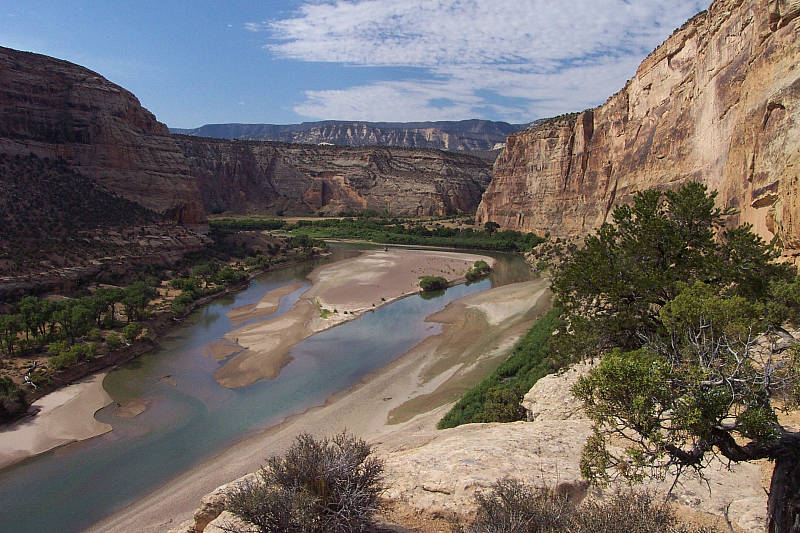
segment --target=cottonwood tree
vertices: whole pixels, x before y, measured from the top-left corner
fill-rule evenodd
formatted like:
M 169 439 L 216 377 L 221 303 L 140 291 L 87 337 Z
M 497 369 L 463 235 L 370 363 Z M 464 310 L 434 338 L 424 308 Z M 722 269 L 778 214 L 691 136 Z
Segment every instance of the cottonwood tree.
M 597 368 L 577 384 L 574 391 L 594 422 L 594 433 L 585 446 L 580 468 L 588 479 L 601 483 L 618 476 L 631 481 L 693 469 L 701 473 L 715 454 L 731 462 L 768 458 L 775 462 L 768 504 L 770 533 L 800 532 L 800 436 L 779 424 L 776 409 L 795 406 L 799 393 L 800 359 L 795 341 L 784 332 L 779 321 L 796 319 L 798 283 L 791 268 L 771 263 L 776 253 L 745 226 L 726 230 L 722 225 L 731 212 L 714 208 L 714 195 L 698 184 L 689 184 L 674 192 L 647 191 L 636 196 L 633 205 L 618 207 L 613 214 L 613 224 L 604 225 L 566 265 L 554 280 L 554 291 L 565 310 L 568 326 L 562 333 L 557 349 L 577 352 L 586 349 L 587 338 L 598 344 L 602 360 Z M 609 446 L 610 440 L 623 444 L 622 448 Z

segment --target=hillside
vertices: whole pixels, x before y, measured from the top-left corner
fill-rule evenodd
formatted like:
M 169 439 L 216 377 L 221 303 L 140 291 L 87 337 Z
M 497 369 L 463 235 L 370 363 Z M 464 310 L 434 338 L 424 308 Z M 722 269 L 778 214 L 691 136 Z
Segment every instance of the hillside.
M 82 279 L 90 276 L 97 280 L 119 274 L 136 265 L 170 262 L 179 259 L 186 252 L 198 249 L 206 244 L 206 239 L 131 201 L 110 192 L 76 171 L 64 160 L 42 159 L 31 154 L 24 157 L 0 153 L 0 226 L 3 230 L 0 242 L 0 301 L 21 296 L 30 289 L 68 289 Z
M 719 191 L 718 203 L 741 211 L 731 224 L 750 222 L 767 241 L 777 236 L 788 254 L 800 254 L 800 206 L 797 193 L 800 176 L 800 8 L 799 1 L 719 0 L 684 25 L 645 59 L 627 85 L 599 108 L 540 122 L 523 131 L 512 134 L 494 166 L 494 179 L 483 198 L 477 214 L 478 222 L 494 221 L 507 228 L 551 234 L 555 236 L 584 236 L 607 220 L 613 206 L 629 202 L 635 192 L 654 187 L 676 188 L 688 180 L 700 181 Z

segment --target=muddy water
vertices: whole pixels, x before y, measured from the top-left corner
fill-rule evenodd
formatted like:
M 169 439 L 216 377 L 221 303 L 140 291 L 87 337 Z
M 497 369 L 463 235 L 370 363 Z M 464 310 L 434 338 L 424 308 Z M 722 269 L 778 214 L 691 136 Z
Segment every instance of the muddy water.
M 114 431 L 90 440 L 56 449 L 0 472 L 0 530 L 19 532 L 77 532 L 118 510 L 233 443 L 290 415 L 323 403 L 330 396 L 355 384 L 361 377 L 382 367 L 427 337 L 440 332 L 439 325 L 425 322 L 425 317 L 440 310 L 453 300 L 497 285 L 525 280 L 529 272 L 518 257 L 499 256 L 495 274 L 489 279 L 448 289 L 443 295 L 429 300 L 413 295 L 303 341 L 292 350 L 293 360 L 275 380 L 233 390 L 222 388 L 212 378 L 220 363 L 203 353 L 203 348 L 234 328 L 226 316 L 232 308 L 257 302 L 266 292 L 303 280 L 314 265 L 310 264 L 262 275 L 241 293 L 214 302 L 193 313 L 185 323 L 161 340 L 160 348 L 109 374 L 103 384 L 116 403 L 98 412 L 97 419 L 112 425 Z M 284 296 L 277 311 L 263 320 L 278 316 L 291 308 L 308 285 Z M 351 247 L 337 247 L 332 261 L 358 253 Z M 142 413 L 132 417 L 118 406 L 146 407 Z

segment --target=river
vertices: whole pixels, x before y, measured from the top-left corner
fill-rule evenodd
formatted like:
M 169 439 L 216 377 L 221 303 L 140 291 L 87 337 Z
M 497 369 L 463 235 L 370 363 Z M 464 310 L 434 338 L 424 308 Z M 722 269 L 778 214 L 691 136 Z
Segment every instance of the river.
M 309 285 L 305 277 L 320 261 L 263 274 L 255 279 L 246 290 L 215 301 L 194 312 L 183 324 L 161 339 L 159 348 L 108 374 L 103 385 L 116 403 L 144 402 L 147 410 L 133 418 L 120 418 L 115 404 L 98 411 L 96 418 L 113 426 L 113 431 L 80 443 L 64 446 L 15 465 L 0 472 L 0 531 L 73 533 L 85 529 L 236 442 L 289 416 L 319 405 L 336 392 L 349 388 L 364 376 L 388 364 L 427 337 L 439 333 L 440 326 L 423 320 L 458 298 L 496 286 L 527 279 L 528 271 L 520 257 L 499 255 L 494 275 L 477 283 L 457 285 L 436 298 L 408 297 L 384 306 L 337 327 L 319 333 L 296 345 L 291 352 L 292 360 L 274 381 L 262 381 L 240 389 L 223 389 L 212 377 L 220 365 L 202 352 L 204 347 L 234 329 L 226 315 L 232 308 L 256 302 L 269 291 L 303 280 L 306 285 L 283 298 L 277 312 L 261 320 L 271 319 L 289 310 Z M 336 246 L 329 262 L 358 254 L 356 246 Z

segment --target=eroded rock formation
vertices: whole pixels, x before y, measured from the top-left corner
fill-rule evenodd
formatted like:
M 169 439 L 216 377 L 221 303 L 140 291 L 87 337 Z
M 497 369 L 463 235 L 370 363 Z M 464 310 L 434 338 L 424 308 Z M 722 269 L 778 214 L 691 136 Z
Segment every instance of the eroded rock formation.
M 431 150 L 384 147 L 347 147 L 221 140 L 186 136 L 174 136 L 175 142 L 181 147 L 192 175 L 197 176 L 207 212 L 259 212 L 284 210 L 289 213 L 337 213 L 343 210 L 383 210 L 400 215 L 435 215 L 474 211 L 491 179 L 490 165 L 474 156 Z
M 63 158 L 83 175 L 92 179 L 106 189 L 180 223 L 200 224 L 205 222 L 205 215 L 195 179 L 189 173 L 184 156 L 170 136 L 167 127 L 156 120 L 154 115 L 142 107 L 134 95 L 96 73 L 75 64 L 45 56 L 0 47 L 0 153 L 26 156 L 31 153 L 43 158 Z
M 350 146 L 391 146 L 438 149 L 454 151 L 491 151 L 504 142 L 507 135 L 523 129 L 526 125 L 480 120 L 445 121 L 406 123 L 345 121 L 331 120 L 287 125 L 261 124 L 210 124 L 192 129 L 171 129 L 173 133 L 205 137 L 246 140 L 265 140 L 292 143 L 314 144 L 325 143 Z
M 731 223 L 749 222 L 767 241 L 777 235 L 788 253 L 800 254 L 800 200 L 797 193 L 800 176 L 800 0 L 718 0 L 679 29 L 643 61 L 632 81 L 597 109 L 540 122 L 528 130 L 512 134 L 494 166 L 495 178 L 484 196 L 477 215 L 478 222 L 496 221 L 504 227 L 563 236 L 584 235 L 606 221 L 615 204 L 629 202 L 635 192 L 649 188 L 674 188 L 689 180 L 700 181 L 719 191 L 718 204 L 741 210 Z

